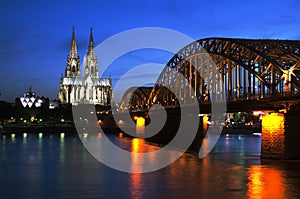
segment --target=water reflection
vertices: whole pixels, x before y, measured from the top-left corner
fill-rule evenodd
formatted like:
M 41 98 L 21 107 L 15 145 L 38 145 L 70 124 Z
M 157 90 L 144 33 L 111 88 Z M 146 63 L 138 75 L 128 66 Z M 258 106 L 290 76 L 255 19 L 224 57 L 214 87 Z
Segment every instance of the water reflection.
M 132 171 L 136 171 L 137 172 L 141 171 L 141 169 L 137 169 L 143 164 L 143 159 L 141 158 L 139 158 L 139 154 L 145 152 L 145 140 L 141 138 L 134 138 L 132 141 L 131 148 L 132 154 L 132 165 L 136 167 L 138 168 L 133 168 L 132 167 Z M 130 195 L 132 199 L 138 199 L 142 198 L 142 175 L 144 174 L 140 173 L 133 173 L 131 174 L 130 175 Z
M 277 169 L 267 167 L 259 165 L 254 165 L 256 166 L 251 166 L 248 170 L 248 177 L 249 183 L 247 184 L 248 188 L 248 196 L 250 199 L 263 198 L 287 198 L 285 194 L 285 182 L 281 172 Z
M 142 159 L 140 155 L 146 150 L 144 150 L 145 146 L 145 140 L 141 138 L 133 138 L 132 141 L 131 147 L 131 151 L 132 160 L 132 171 L 139 172 L 141 172 L 141 167 L 143 163 L 143 157 Z
M 167 167 L 157 171 L 143 174 L 139 173 L 125 173 L 114 170 L 100 163 L 88 153 L 78 137 L 53 135 L 53 139 L 45 133 L 42 139 L 39 139 L 37 134 L 27 134 L 26 143 L 19 133 L 13 141 L 10 136 L 0 137 L 0 147 L 1 151 L 0 158 L 0 198 L 7 198 L 46 198 L 60 198 L 64 196 L 70 198 L 180 198 L 300 198 L 299 188 L 300 184 L 300 162 L 271 161 L 259 161 L 260 136 L 221 136 L 219 141 L 213 150 L 207 157 L 200 159 L 195 155 L 185 154 L 176 161 Z M 117 144 L 121 144 L 129 151 L 133 151 L 132 160 L 133 170 L 138 171 L 140 165 L 146 162 L 151 164 L 152 159 L 142 159 L 137 155 L 149 151 L 153 151 L 158 149 L 146 143 L 144 139 L 127 139 L 116 137 L 109 137 Z M 94 136 L 90 135 L 86 139 L 91 139 L 98 143 L 103 139 L 103 133 Z M 108 151 L 98 151 L 110 155 Z M 159 157 L 152 157 L 153 160 Z M 12 188 L 16 191 L 11 192 Z
M 145 150 L 145 140 L 142 138 L 133 138 L 132 141 L 132 146 L 131 151 L 137 153 L 141 153 L 145 151 L 144 148 Z
M 142 175 L 144 174 L 140 173 L 132 173 L 130 176 L 130 195 L 132 199 L 138 199 L 142 198 L 142 193 L 143 195 L 142 188 L 143 188 L 142 185 Z

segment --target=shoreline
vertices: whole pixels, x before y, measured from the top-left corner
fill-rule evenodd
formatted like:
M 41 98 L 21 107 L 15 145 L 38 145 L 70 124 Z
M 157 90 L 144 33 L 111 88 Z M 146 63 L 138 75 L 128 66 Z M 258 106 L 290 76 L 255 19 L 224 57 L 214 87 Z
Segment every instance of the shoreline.
M 28 133 L 32 134 L 37 133 L 47 133 L 45 134 L 59 133 L 64 132 L 62 133 L 76 134 L 77 130 L 76 126 L 71 124 L 56 124 L 52 125 L 6 125 L 2 126 L 2 130 L 5 131 L 0 133 L 4 134 L 8 134 L 15 133 L 13 134 Z M 261 128 L 253 128 L 249 127 L 243 128 L 242 127 L 238 128 L 228 128 L 224 127 L 221 134 L 246 134 L 261 133 Z M 126 132 L 124 132 L 117 126 L 95 126 L 94 129 L 100 128 L 102 129 L 104 133 L 108 133 L 115 134 L 122 133 L 126 136 Z M 156 139 L 158 138 L 169 139 L 172 137 L 170 136 L 155 136 L 157 137 L 152 137 L 145 139 L 148 140 Z M 91 127 L 87 127 L 87 129 L 91 129 Z

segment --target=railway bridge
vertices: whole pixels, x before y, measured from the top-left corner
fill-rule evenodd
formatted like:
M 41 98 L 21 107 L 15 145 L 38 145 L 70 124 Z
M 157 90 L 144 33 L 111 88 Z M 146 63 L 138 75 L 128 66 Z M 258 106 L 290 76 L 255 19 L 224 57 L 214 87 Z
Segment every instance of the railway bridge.
M 300 133 L 298 129 L 300 122 L 300 41 L 286 40 L 264 40 L 221 38 L 208 38 L 198 40 L 184 47 L 172 57 L 163 69 L 156 82 L 152 88 L 146 87 L 132 88 L 124 94 L 119 106 L 120 112 L 129 110 L 133 114 L 146 116 L 151 107 L 157 104 L 171 111 L 179 108 L 197 106 L 201 109 L 199 115 L 210 115 L 214 106 L 226 106 L 226 112 L 249 111 L 263 110 L 267 114 L 262 115 L 262 148 L 261 156 L 265 158 L 300 158 Z M 202 116 L 200 116 L 200 123 L 204 122 Z

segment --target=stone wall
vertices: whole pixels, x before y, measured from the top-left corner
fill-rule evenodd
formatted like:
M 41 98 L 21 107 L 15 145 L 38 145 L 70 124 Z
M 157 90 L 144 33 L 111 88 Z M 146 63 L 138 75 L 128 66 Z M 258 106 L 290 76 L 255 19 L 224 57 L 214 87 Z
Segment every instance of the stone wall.
M 262 119 L 262 130 L 261 151 L 261 157 L 264 158 L 279 159 L 283 159 L 285 154 L 285 137 L 286 131 L 285 127 L 286 119 L 285 115 L 282 113 L 273 113 L 265 115 L 264 115 Z

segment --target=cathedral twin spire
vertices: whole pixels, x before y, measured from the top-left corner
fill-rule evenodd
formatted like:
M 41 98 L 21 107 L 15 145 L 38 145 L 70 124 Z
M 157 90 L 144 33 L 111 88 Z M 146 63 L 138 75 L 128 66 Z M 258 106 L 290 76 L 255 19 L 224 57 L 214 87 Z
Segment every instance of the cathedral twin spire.
M 90 34 L 89 45 L 87 54 L 89 55 L 90 54 L 95 54 L 94 47 L 94 43 L 92 31 L 92 28 L 90 28 Z
M 78 54 L 76 41 L 75 34 L 75 29 L 73 26 L 72 33 L 72 37 L 71 42 L 70 51 L 69 55 L 67 59 L 67 64 L 65 73 L 65 77 L 80 77 L 80 59 Z M 84 76 L 87 77 L 89 76 L 93 78 L 98 78 L 98 62 L 97 58 L 95 54 L 94 45 L 93 35 L 92 32 L 92 27 L 90 30 L 90 36 L 88 48 L 88 51 L 84 58 Z
M 75 34 L 75 29 L 73 26 L 72 31 L 72 36 L 70 50 L 70 56 L 72 57 L 76 57 L 78 56 L 77 49 Z

